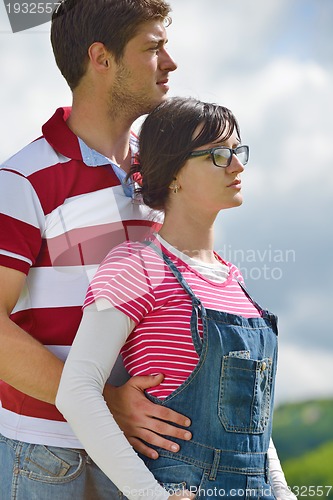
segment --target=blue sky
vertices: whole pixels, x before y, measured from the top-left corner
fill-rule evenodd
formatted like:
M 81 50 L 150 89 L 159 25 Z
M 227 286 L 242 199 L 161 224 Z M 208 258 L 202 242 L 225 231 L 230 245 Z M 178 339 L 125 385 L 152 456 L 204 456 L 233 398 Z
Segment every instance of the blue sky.
M 244 142 L 251 146 L 251 160 L 243 176 L 245 202 L 242 207 L 221 213 L 216 224 L 216 249 L 241 267 L 249 288 L 263 305 L 277 313 L 280 321 L 280 354 L 277 387 L 277 402 L 328 396 L 333 397 L 333 334 L 330 315 L 333 303 L 332 225 L 333 159 L 330 153 L 333 133 L 333 1 L 327 0 L 170 0 L 173 11 L 173 22 L 169 29 L 169 49 L 180 67 L 171 78 L 171 95 L 193 96 L 205 100 L 218 102 L 231 108 L 239 119 Z M 0 42 L 1 86 L 0 105 L 2 111 L 0 161 L 40 134 L 40 126 L 59 105 L 70 105 L 71 95 L 55 65 L 49 41 L 49 24 L 12 35 L 4 7 L 0 4 Z

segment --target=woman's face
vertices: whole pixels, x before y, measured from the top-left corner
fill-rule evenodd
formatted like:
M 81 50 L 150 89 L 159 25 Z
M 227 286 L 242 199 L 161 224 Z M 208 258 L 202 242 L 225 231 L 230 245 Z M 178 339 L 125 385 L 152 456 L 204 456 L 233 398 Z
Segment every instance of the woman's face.
M 201 213 L 206 212 L 212 215 L 216 215 L 220 210 L 235 207 L 241 205 L 243 200 L 241 189 L 241 181 L 240 177 L 244 167 L 235 154 L 232 156 L 230 164 L 226 167 L 219 167 L 214 164 L 212 156 L 208 153 L 207 155 L 189 158 L 177 175 L 177 183 L 180 188 L 178 192 L 175 196 L 178 198 L 176 203 L 181 202 L 186 209 Z M 235 149 L 240 143 L 235 129 L 230 138 L 223 142 L 216 142 L 208 144 L 197 149 L 196 151 L 204 150 L 219 146 L 224 146 Z

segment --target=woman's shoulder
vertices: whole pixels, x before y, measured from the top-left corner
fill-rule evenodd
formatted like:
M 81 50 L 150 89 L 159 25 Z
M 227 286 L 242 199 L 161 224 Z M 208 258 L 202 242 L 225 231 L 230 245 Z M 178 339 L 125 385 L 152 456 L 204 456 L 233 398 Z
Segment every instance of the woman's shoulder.
M 227 266 L 228 266 L 229 270 L 229 275 L 233 277 L 234 280 L 244 283 L 244 279 L 241 271 L 236 265 L 228 261 L 224 261 Z
M 97 275 L 101 276 L 101 275 L 106 273 L 109 275 L 122 274 L 128 272 L 128 271 L 133 272 L 133 270 L 144 272 L 145 269 L 149 269 L 157 263 L 161 263 L 161 257 L 156 252 L 143 242 L 137 241 L 131 241 L 127 240 L 111 249 L 98 268 Z
M 244 281 L 241 270 L 234 264 L 231 262 L 224 259 L 219 253 L 215 252 L 216 257 L 221 263 L 222 264 L 228 268 L 229 272 L 228 271 L 229 276 L 238 281 L 244 282 Z
M 102 262 L 101 265 L 105 264 L 106 262 L 110 262 L 114 260 L 122 259 L 126 259 L 131 257 L 135 257 L 141 254 L 142 251 L 146 248 L 145 244 L 139 241 L 131 241 L 127 240 L 123 242 L 112 248 Z

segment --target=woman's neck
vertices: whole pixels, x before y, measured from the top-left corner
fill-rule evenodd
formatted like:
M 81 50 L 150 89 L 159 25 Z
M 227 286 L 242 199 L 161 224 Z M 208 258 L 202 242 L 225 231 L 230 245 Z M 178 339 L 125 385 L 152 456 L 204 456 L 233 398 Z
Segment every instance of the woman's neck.
M 213 250 L 214 242 L 214 229 L 213 224 L 207 224 L 207 221 L 195 219 L 189 214 L 185 217 L 180 216 L 174 217 L 170 214 L 166 214 L 164 223 L 159 233 L 162 238 L 181 252 L 184 253 L 190 257 L 210 264 L 215 262 L 215 258 Z

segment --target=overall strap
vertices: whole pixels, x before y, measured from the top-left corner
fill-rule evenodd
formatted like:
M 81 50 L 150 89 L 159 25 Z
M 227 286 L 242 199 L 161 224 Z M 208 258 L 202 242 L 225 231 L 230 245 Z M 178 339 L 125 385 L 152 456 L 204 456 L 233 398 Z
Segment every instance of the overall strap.
M 262 308 L 253 298 L 248 291 L 245 286 L 239 279 L 235 278 L 239 285 L 242 289 L 247 297 L 260 313 L 261 317 L 269 319 L 276 334 L 277 334 L 277 317 L 273 314 L 267 310 Z
M 175 265 L 167 255 L 163 252 L 161 248 L 157 247 L 154 242 L 145 240 L 143 243 L 153 249 L 164 261 L 174 275 L 177 280 L 181 286 L 185 291 L 191 298 L 196 303 L 201 305 L 201 302 L 199 298 L 197 298 L 190 286 L 186 281 L 181 273 Z
M 194 346 L 199 356 L 200 356 L 202 349 L 202 340 L 198 332 L 198 318 L 201 318 L 204 323 L 206 317 L 206 313 L 205 309 L 200 300 L 195 294 L 181 273 L 174 264 L 171 260 L 154 242 L 148 240 L 144 240 L 143 244 L 155 251 L 163 260 L 177 280 L 185 292 L 190 296 L 192 303 L 191 329 Z
M 236 280 L 239 285 L 242 289 L 245 294 L 250 301 L 255 307 L 259 312 L 262 315 L 266 312 L 254 299 L 250 294 L 249 292 L 245 286 L 239 279 L 235 277 Z

